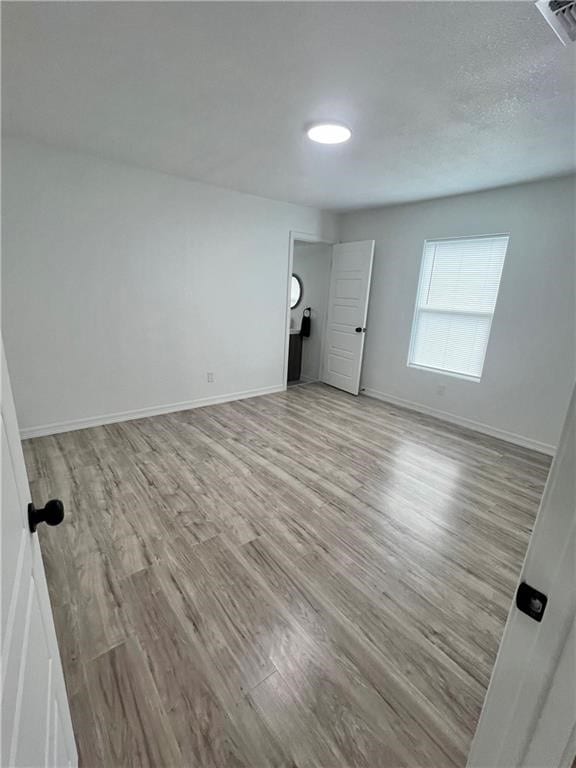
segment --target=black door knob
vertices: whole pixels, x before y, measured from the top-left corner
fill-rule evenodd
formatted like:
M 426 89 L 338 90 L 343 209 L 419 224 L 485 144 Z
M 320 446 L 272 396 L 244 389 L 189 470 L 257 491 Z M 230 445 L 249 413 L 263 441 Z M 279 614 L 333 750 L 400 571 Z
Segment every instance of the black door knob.
M 29 503 L 28 508 L 28 519 L 30 531 L 35 533 L 38 523 L 45 522 L 51 526 L 55 526 L 61 523 L 64 518 L 64 506 L 61 500 L 54 499 L 47 502 L 44 508 L 36 509 L 33 503 Z
M 366 328 L 360 327 L 356 327 L 355 330 L 356 333 L 361 333 L 366 331 Z

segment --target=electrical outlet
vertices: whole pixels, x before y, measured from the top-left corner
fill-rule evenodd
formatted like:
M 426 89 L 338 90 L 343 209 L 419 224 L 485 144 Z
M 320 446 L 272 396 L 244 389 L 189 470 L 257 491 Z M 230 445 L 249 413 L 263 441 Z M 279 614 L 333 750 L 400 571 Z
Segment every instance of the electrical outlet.
M 442 385 L 438 385 L 436 389 L 437 395 L 442 396 L 444 396 L 446 388 L 445 385 L 441 384 Z
M 214 373 L 212 372 L 207 372 L 206 376 L 207 378 L 207 382 L 209 383 L 213 383 L 214 381 Z

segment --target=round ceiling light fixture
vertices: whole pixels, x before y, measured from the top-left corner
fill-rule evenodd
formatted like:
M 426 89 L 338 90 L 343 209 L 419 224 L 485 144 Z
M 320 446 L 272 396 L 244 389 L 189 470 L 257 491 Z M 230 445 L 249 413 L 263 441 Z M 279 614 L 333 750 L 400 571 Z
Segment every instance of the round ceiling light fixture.
M 351 131 L 348 127 L 340 123 L 327 122 L 323 123 L 318 123 L 314 124 L 307 129 L 307 134 L 309 139 L 315 142 L 325 144 L 339 144 L 348 141 L 351 137 Z

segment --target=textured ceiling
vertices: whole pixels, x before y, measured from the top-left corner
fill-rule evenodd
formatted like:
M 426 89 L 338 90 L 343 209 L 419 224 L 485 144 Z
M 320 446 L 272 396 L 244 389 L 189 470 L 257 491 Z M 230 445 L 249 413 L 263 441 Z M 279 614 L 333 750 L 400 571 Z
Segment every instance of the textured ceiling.
M 531 2 L 199 3 L 3 3 L 3 127 L 6 132 L 272 198 L 334 209 L 346 209 L 454 194 L 569 172 L 575 168 L 575 46 L 563 48 Z M 349 144 L 329 147 L 310 144 L 303 131 L 309 121 L 331 119 L 346 122 L 354 131 Z

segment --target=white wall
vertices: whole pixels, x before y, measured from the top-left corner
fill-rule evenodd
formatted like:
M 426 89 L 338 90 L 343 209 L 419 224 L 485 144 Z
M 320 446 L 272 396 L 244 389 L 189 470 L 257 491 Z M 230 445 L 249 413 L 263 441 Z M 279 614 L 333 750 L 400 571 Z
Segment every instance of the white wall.
M 311 306 L 311 336 L 302 340 L 302 362 L 301 377 L 306 380 L 315 381 L 320 378 L 322 347 L 328 301 L 332 253 L 332 246 L 324 244 L 303 244 L 295 242 L 294 248 L 293 271 L 301 278 L 303 285 L 303 292 L 302 301 L 291 313 L 292 327 L 300 327 L 303 309 Z
M 283 386 L 289 234 L 291 229 L 335 240 L 335 217 L 313 209 L 275 202 L 78 154 L 61 152 L 32 143 L 7 140 L 3 150 L 3 334 L 21 428 L 27 435 L 49 424 L 47 431 L 83 423 L 104 421 L 143 409 L 152 411 L 247 393 L 277 389 Z M 207 371 L 214 372 L 214 384 L 207 383 Z
M 521 185 L 434 201 L 345 214 L 340 219 L 341 240 L 376 239 L 376 247 L 362 383 L 369 393 L 447 415 L 452 419 L 482 425 L 484 429 L 548 451 L 557 444 L 575 375 L 576 322 L 574 297 L 575 205 L 574 177 Z M 479 383 L 407 367 L 407 357 L 423 244 L 426 238 L 509 232 L 510 240 L 482 378 Z M 444 394 L 439 394 L 438 386 L 445 386 Z
M 3 146 L 3 333 L 21 426 L 28 433 L 123 417 L 131 411 L 154 411 L 283 387 L 289 230 L 316 234 L 327 240 L 340 240 L 376 239 L 376 249 L 362 385 L 371 393 L 431 411 L 548 450 L 556 445 L 575 372 L 574 235 L 574 180 L 565 178 L 433 201 L 334 216 L 311 209 L 271 201 L 30 143 L 10 140 Z M 427 238 L 510 231 L 511 237 L 482 380 L 477 383 L 406 367 L 406 363 L 423 242 Z M 206 372 L 214 372 L 214 384 L 207 383 Z

